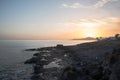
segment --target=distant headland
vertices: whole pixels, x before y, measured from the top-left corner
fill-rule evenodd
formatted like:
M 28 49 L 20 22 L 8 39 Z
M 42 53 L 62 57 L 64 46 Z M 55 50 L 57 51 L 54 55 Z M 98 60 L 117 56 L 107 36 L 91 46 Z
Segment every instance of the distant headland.
M 96 40 L 96 38 L 92 37 L 87 37 L 85 38 L 75 38 L 71 40 Z

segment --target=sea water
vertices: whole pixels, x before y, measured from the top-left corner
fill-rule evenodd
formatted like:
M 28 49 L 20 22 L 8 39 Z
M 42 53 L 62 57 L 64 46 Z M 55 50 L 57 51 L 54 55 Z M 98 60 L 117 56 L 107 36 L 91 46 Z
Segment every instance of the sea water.
M 32 65 L 30 65 L 24 64 L 24 61 L 32 57 L 32 55 L 36 52 L 28 52 L 24 51 L 25 49 L 34 48 L 38 48 L 52 46 L 56 46 L 58 44 L 69 45 L 73 45 L 87 42 L 91 42 L 93 40 L 0 40 L 0 80 L 30 80 L 30 77 L 32 73 Z

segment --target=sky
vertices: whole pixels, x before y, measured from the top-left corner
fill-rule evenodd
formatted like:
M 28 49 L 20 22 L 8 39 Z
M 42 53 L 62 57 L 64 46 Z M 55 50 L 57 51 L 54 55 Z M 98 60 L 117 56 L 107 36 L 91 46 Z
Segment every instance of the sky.
M 75 38 L 94 37 L 105 37 L 112 36 L 115 34 L 120 33 L 120 0 L 0 0 L 0 39 L 26 39 L 31 39 L 29 40 L 36 39 L 43 39 L 41 40 L 48 39 L 71 39 Z

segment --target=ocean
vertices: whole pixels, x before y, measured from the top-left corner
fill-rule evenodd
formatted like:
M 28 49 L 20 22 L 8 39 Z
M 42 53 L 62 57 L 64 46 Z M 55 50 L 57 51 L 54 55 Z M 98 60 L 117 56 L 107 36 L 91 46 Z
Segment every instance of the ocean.
M 32 55 L 36 52 L 28 52 L 24 51 L 25 49 L 34 48 L 38 48 L 52 46 L 56 46 L 58 44 L 68 45 L 72 45 L 88 42 L 92 42 L 92 40 L 0 40 L 0 80 L 30 80 L 30 77 L 32 73 L 32 65 L 24 64 L 24 61 L 32 57 Z

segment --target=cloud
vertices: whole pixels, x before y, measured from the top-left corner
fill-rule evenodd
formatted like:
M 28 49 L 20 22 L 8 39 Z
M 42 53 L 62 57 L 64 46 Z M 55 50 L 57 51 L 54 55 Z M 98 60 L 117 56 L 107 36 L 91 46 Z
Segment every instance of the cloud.
M 92 36 L 101 36 L 105 37 L 113 35 L 117 33 L 120 33 L 120 25 L 119 27 L 120 23 L 120 17 L 106 17 L 102 18 L 89 18 L 79 19 L 75 20 L 73 19 L 69 21 L 61 23 L 62 26 L 67 27 L 68 27 L 68 30 L 66 30 L 72 33 L 75 33 L 73 34 L 77 36 L 74 37 L 80 37 L 78 36 L 83 37 L 87 36 L 85 37 Z
M 62 7 L 69 8 L 77 8 L 84 7 L 82 8 L 86 7 L 84 6 L 79 3 L 74 3 L 70 5 L 66 4 L 62 4 Z
M 81 3 L 75 2 L 77 3 L 67 4 L 65 3 L 61 5 L 63 8 L 98 8 L 102 7 L 106 4 L 110 2 L 114 2 L 119 0 L 100 0 L 94 4 L 89 6 L 83 5 Z
M 82 27 L 80 28 L 87 27 L 93 27 L 97 28 L 95 27 L 99 28 L 103 27 L 107 29 L 119 28 L 120 22 L 120 17 L 108 17 L 104 18 L 98 18 L 94 19 L 96 18 L 92 19 L 86 19 L 72 20 L 68 22 L 62 24 L 66 25 L 64 26 L 75 27 L 73 28 L 78 27 Z

